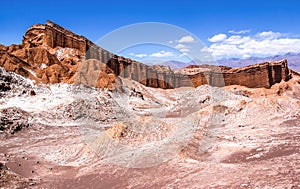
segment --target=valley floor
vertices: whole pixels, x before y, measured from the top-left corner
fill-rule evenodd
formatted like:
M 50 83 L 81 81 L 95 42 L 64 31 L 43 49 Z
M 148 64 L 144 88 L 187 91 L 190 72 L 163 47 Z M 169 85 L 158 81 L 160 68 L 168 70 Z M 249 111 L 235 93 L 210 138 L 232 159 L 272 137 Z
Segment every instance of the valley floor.
M 294 77 L 291 81 L 274 85 L 271 89 L 250 89 L 238 86 L 230 86 L 223 88 L 216 88 L 208 86 L 201 86 L 196 89 L 186 89 L 164 90 L 149 88 L 130 81 L 124 81 L 127 86 L 123 95 L 114 94 L 107 91 L 62 85 L 53 85 L 48 88 L 40 86 L 17 84 L 28 91 L 35 90 L 35 95 L 15 94 L 11 91 L 3 93 L 4 97 L 0 100 L 1 121 L 11 125 L 11 130 L 15 122 L 21 127 L 26 121 L 30 124 L 10 132 L 4 129 L 1 134 L 0 160 L 1 168 L 0 186 L 4 188 L 20 188 L 24 187 L 37 188 L 300 188 L 300 89 L 299 78 Z M 20 113 L 18 118 L 9 114 L 10 110 Z

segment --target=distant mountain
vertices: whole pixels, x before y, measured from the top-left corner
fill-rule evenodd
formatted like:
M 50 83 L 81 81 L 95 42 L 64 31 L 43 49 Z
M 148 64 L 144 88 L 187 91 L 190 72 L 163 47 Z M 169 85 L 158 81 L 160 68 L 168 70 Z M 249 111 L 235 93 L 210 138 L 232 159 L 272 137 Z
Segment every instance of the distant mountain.
M 222 59 L 217 61 L 217 64 L 221 66 L 226 66 L 234 68 L 237 68 L 255 64 L 265 62 L 275 61 L 279 61 L 283 59 L 287 59 L 289 67 L 295 71 L 300 72 L 300 53 L 288 53 L 284 55 L 279 55 L 262 58 L 256 57 L 250 57 L 246 59 L 232 58 L 226 59 Z M 172 60 L 168 61 L 167 61 L 160 63 L 160 65 L 169 66 L 173 69 L 180 69 L 186 67 L 190 65 L 194 65 L 200 62 L 201 64 L 216 65 L 216 62 L 205 62 L 197 61 L 197 63 L 194 62 L 196 61 L 187 62 L 183 62 Z
M 288 53 L 284 55 L 279 55 L 263 58 L 256 57 L 252 57 L 245 59 L 229 58 L 231 59 L 222 59 L 217 61 L 219 65 L 222 65 L 232 67 L 241 67 L 250 65 L 263 62 L 276 61 L 282 60 L 283 59 L 287 59 L 289 67 L 294 70 L 298 72 L 300 72 L 300 53 Z
M 164 66 L 168 66 L 173 69 L 180 69 L 188 66 L 191 65 L 189 62 L 183 62 L 172 60 L 168 61 L 167 61 L 160 63 L 160 64 Z
M 182 62 L 174 60 L 167 61 L 160 63 L 159 64 L 159 65 L 168 66 L 173 69 L 181 69 L 187 67 L 191 65 L 212 65 L 216 66 L 217 65 L 216 62 L 202 62 L 202 61 L 197 59 L 197 60 L 192 61 L 188 62 Z

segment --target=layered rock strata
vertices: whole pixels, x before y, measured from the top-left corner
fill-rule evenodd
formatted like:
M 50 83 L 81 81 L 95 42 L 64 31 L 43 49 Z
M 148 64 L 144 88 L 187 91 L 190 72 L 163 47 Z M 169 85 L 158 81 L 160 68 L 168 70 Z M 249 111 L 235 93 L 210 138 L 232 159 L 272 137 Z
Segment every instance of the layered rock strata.
M 116 84 L 120 87 L 121 81 L 117 76 L 132 79 L 150 87 L 167 89 L 171 88 L 186 87 L 195 87 L 206 84 L 214 86 L 236 85 L 240 85 L 253 88 L 264 87 L 268 88 L 282 80 L 286 81 L 290 79 L 291 75 L 286 60 L 275 62 L 267 62 L 246 67 L 233 69 L 214 66 L 190 66 L 184 69 L 184 71 L 172 70 L 168 67 L 162 66 L 149 66 L 139 62 L 120 56 L 115 55 L 96 45 L 85 37 L 76 34 L 48 20 L 45 24 L 39 24 L 31 26 L 26 32 L 21 45 L 12 45 L 8 47 L 0 45 L 0 66 L 4 67 L 6 70 L 15 72 L 23 76 L 28 77 L 42 83 L 81 83 L 103 88 L 114 89 Z

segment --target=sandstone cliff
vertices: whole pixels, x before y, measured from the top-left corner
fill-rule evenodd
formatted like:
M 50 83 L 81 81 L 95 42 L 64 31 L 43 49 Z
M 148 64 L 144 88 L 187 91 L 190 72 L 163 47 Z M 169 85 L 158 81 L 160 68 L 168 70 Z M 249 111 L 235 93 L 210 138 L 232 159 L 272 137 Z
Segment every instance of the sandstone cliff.
M 286 60 L 278 62 L 268 62 L 237 69 L 231 69 L 227 67 L 195 66 L 190 66 L 182 70 L 176 71 L 172 70 L 168 67 L 160 66 L 148 66 L 142 63 L 113 54 L 99 47 L 86 38 L 78 35 L 48 20 L 45 24 L 39 24 L 31 26 L 26 32 L 21 45 L 12 45 L 8 47 L 0 45 L 0 66 L 4 67 L 7 71 L 12 71 L 40 82 L 47 83 L 81 83 L 92 86 L 113 89 L 117 86 L 119 87 L 121 83 L 117 76 L 133 79 L 147 86 L 166 89 L 191 86 L 196 87 L 205 84 L 216 86 L 233 85 L 241 85 L 249 87 L 264 87 L 268 88 L 282 80 L 286 81 L 290 79 L 290 74 Z

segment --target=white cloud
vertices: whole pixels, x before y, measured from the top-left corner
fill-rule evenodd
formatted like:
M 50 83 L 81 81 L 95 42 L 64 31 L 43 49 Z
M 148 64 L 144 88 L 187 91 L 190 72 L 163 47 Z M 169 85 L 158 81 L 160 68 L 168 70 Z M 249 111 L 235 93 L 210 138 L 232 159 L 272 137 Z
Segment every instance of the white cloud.
M 191 50 L 187 49 L 183 48 L 183 49 L 178 50 L 183 53 L 186 53 L 190 51 Z
M 278 32 L 266 31 L 268 32 L 262 32 L 257 34 L 257 37 L 261 39 L 275 39 L 281 37 L 282 34 Z
M 199 51 L 202 52 L 206 52 L 204 53 L 209 52 L 209 48 L 208 47 L 204 47 Z
M 146 57 L 148 55 L 146 54 L 137 54 L 134 56 L 141 58 Z
M 232 30 L 228 31 L 228 33 L 233 34 L 243 34 L 248 33 L 251 31 L 249 30 L 241 30 L 239 31 Z
M 189 55 L 185 52 L 183 52 L 183 53 L 178 56 L 180 57 L 187 56 Z
M 175 46 L 175 48 L 180 49 L 185 49 L 190 48 L 188 46 L 181 44 L 179 44 Z
M 223 58 L 230 58 L 234 57 L 239 58 L 247 58 L 253 56 L 261 57 L 272 56 L 280 54 L 284 54 L 289 52 L 298 53 L 300 52 L 300 38 L 283 38 L 284 34 L 276 32 L 268 31 L 266 32 L 257 33 L 257 34 L 253 36 L 248 35 L 248 36 L 233 35 L 229 37 L 222 35 L 219 34 L 210 39 L 213 43 L 210 47 L 201 49 L 201 52 L 209 51 L 214 57 L 218 59 Z
M 252 57 L 248 54 L 245 54 L 241 57 L 244 59 L 245 59 Z
M 185 53 L 189 52 L 190 51 L 189 48 L 191 47 L 182 44 L 178 44 L 174 47 L 178 49 L 179 49 L 180 52 Z
M 218 34 L 214 36 L 213 37 L 208 39 L 210 42 L 215 42 L 213 43 L 217 42 L 221 42 L 224 41 L 227 37 L 227 35 L 225 34 Z
M 179 43 L 188 43 L 196 41 L 195 40 L 192 36 L 188 35 L 189 36 L 185 36 L 178 40 Z
M 142 53 L 139 54 L 129 53 L 130 56 L 134 56 L 140 58 L 146 57 L 149 55 Z
M 224 58 L 240 56 L 241 53 L 239 48 L 235 45 L 227 44 L 212 44 L 208 49 L 209 53 L 210 51 L 214 57 L 219 58 Z
M 243 37 L 242 37 L 238 35 L 235 35 L 231 36 L 224 41 L 225 43 L 230 44 L 235 44 L 233 45 L 242 44 L 248 42 L 250 39 L 251 41 L 251 38 L 247 36 Z
M 155 57 L 159 58 L 164 57 L 170 57 L 174 56 L 174 53 L 172 52 L 162 50 L 162 51 L 151 54 L 150 57 Z

